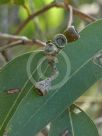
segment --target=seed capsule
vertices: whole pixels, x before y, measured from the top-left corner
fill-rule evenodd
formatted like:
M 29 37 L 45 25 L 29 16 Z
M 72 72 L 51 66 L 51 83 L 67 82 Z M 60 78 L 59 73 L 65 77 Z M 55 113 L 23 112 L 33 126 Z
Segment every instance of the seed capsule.
M 51 80 L 52 79 L 48 78 L 47 79 L 40 81 L 35 84 L 35 88 L 38 89 L 36 91 L 39 95 L 43 96 L 48 94 L 49 90 L 51 87 Z
M 70 26 L 68 29 L 68 30 L 65 31 L 64 34 L 66 37 L 68 41 L 68 42 L 72 42 L 78 40 L 80 37 L 79 33 L 77 31 L 74 26 Z
M 62 34 L 58 34 L 54 37 L 53 41 L 54 43 L 57 47 L 57 48 L 61 49 L 64 48 L 67 43 L 67 41 L 66 37 Z
M 47 42 L 44 50 L 46 54 L 51 55 L 53 55 L 57 53 L 57 49 L 55 45 L 51 42 Z

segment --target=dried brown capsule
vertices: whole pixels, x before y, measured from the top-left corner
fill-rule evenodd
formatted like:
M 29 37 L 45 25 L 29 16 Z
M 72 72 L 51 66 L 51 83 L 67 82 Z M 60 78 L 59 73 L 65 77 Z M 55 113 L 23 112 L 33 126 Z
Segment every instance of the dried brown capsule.
M 65 31 L 64 34 L 66 37 L 68 41 L 68 42 L 72 42 L 78 40 L 80 37 L 79 33 L 77 31 L 74 26 L 70 26 L 68 29 L 68 30 Z

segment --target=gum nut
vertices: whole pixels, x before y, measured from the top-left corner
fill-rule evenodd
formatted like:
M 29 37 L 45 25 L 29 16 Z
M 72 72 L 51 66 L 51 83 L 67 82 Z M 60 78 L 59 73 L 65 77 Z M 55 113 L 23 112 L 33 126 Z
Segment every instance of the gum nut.
M 72 42 L 78 40 L 80 37 L 79 33 L 77 31 L 74 26 L 70 26 L 68 29 L 68 30 L 65 31 L 64 34 L 66 37 L 68 41 L 68 42 Z
M 53 54 L 57 52 L 57 49 L 53 43 L 50 43 L 46 44 L 45 50 L 44 48 L 46 54 Z
M 67 41 L 66 37 L 62 34 L 57 34 L 54 38 L 54 40 L 53 40 L 56 46 L 61 49 L 64 48 L 67 43 Z

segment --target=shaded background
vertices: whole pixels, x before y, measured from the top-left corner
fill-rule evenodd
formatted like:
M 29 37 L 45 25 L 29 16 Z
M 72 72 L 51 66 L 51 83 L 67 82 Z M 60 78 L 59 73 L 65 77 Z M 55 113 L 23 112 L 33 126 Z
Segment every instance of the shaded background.
M 32 38 L 36 38 L 45 41 L 52 38 L 55 34 L 59 33 L 63 33 L 67 25 L 68 17 L 68 12 L 66 12 L 62 9 L 58 8 L 54 8 L 37 17 L 33 20 L 21 31 L 20 35 L 23 35 L 28 37 L 32 39 Z M 27 15 L 35 12 L 40 9 L 45 5 L 53 1 L 51 0 L 28 0 L 26 4 L 28 9 L 28 10 L 21 6 L 12 4 L 11 3 L 7 4 L 0 5 L 0 32 L 12 34 L 15 32 L 20 23 L 21 22 L 29 16 Z M 98 128 L 100 135 L 101 136 L 102 136 L 102 81 L 100 80 L 86 92 L 83 96 L 79 98 L 76 102 L 83 110 L 85 110 L 94 121 Z M 102 18 L 102 0 L 69 0 L 69 3 L 74 7 L 75 7 L 83 12 L 93 16 L 94 17 L 98 19 Z M 13 47 L 5 50 L 4 52 L 0 53 L 0 68 L 13 58 L 23 53 L 28 52 L 28 51 L 37 49 L 37 45 L 30 46 L 20 45 L 19 46 Z M 79 32 L 80 31 L 88 24 L 88 23 L 82 20 L 78 17 L 74 17 L 74 24 Z M 2 45 L 7 41 L 1 41 L 0 39 L 0 46 L 4 46 Z M 56 0 L 58 2 L 62 0 Z

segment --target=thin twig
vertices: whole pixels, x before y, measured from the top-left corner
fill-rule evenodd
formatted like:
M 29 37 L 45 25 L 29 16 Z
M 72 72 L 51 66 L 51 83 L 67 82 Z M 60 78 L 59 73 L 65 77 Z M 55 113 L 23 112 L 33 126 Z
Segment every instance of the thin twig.
M 45 46 L 45 43 L 41 41 L 36 39 L 32 40 L 26 37 L 22 36 L 16 36 L 5 34 L 0 33 L 0 39 L 8 40 L 8 44 L 6 44 L 1 47 L 0 46 L 0 51 L 2 51 L 7 48 L 21 44 L 25 45 L 28 44 L 30 45 L 35 44 L 42 46 Z M 18 28 L 16 32 L 16 34 L 19 34 L 23 29 L 32 19 L 41 14 L 45 12 L 54 7 L 61 8 L 62 8 L 66 9 L 66 7 L 64 3 L 57 3 L 53 2 L 51 3 L 48 5 L 47 5 L 40 10 L 31 15 L 23 22 L 21 24 Z M 68 26 L 71 25 L 72 21 L 73 21 L 72 14 L 77 15 L 78 16 L 82 18 L 87 21 L 93 21 L 97 20 L 92 17 L 86 14 L 85 14 L 78 10 L 74 8 L 73 8 L 69 5 L 67 6 L 68 8 L 67 10 L 71 11 L 70 12 L 70 21 L 68 25 Z M 72 9 L 73 9 L 73 13 L 72 13 Z
M 17 40 L 19 41 L 12 42 L 4 45 L 0 47 L 0 52 L 4 51 L 6 49 L 17 45 L 22 44 L 22 41 L 21 40 Z
M 71 5 L 67 6 L 68 7 L 67 10 L 69 7 L 69 20 L 67 26 L 67 31 L 68 29 L 72 24 L 73 22 L 73 9 Z
M 37 39 L 32 39 L 32 40 L 24 36 L 16 36 L 2 33 L 0 33 L 0 38 L 1 40 L 5 40 L 9 42 L 8 43 L 1 46 L 0 48 L 0 52 L 6 49 L 7 48 L 8 48 L 18 45 L 22 44 L 25 45 L 31 45 L 36 44 L 40 46 L 41 48 L 41 46 L 45 46 L 45 42 L 41 41 Z
M 46 39 L 45 38 L 44 34 L 39 24 L 40 22 L 39 23 L 39 18 L 38 17 L 34 19 L 32 19 L 32 21 L 34 25 L 35 31 L 37 31 L 36 36 L 38 36 L 42 39 Z M 35 5 L 33 4 L 33 0 L 31 0 L 29 1 L 29 5 L 31 13 L 31 14 L 35 12 Z
M 42 14 L 52 8 L 56 7 L 57 8 L 61 8 L 66 9 L 66 7 L 64 3 L 57 3 L 53 2 L 49 4 L 44 7 L 31 15 L 20 24 L 15 33 L 15 34 L 19 34 L 30 21 L 37 16 Z M 86 21 L 93 22 L 91 21 L 96 21 L 96 19 L 84 13 L 83 13 L 77 9 L 75 8 L 73 8 L 73 14 L 80 17 L 81 18 Z M 68 10 L 70 10 L 69 7 L 68 5 Z
M 21 23 L 15 33 L 15 34 L 19 34 L 21 31 L 22 30 L 23 30 L 26 25 L 35 17 L 45 12 L 55 6 L 55 4 L 53 3 L 50 4 L 44 7 L 38 11 L 29 16 L 26 20 L 25 18 L 25 21 Z
M 68 0 L 64 0 L 64 4 L 67 11 L 69 11 L 69 16 L 68 20 L 67 29 L 68 31 L 68 28 L 72 25 L 73 21 L 73 10 L 72 6 L 68 4 Z
M 25 41 L 29 40 L 27 37 L 23 36 L 17 36 L 4 33 L 0 33 L 0 40 L 8 40 L 12 41 L 19 40 L 27 40 Z
M 28 7 L 26 6 L 28 5 L 23 5 L 23 7 L 26 11 L 28 16 L 30 16 L 30 12 Z

